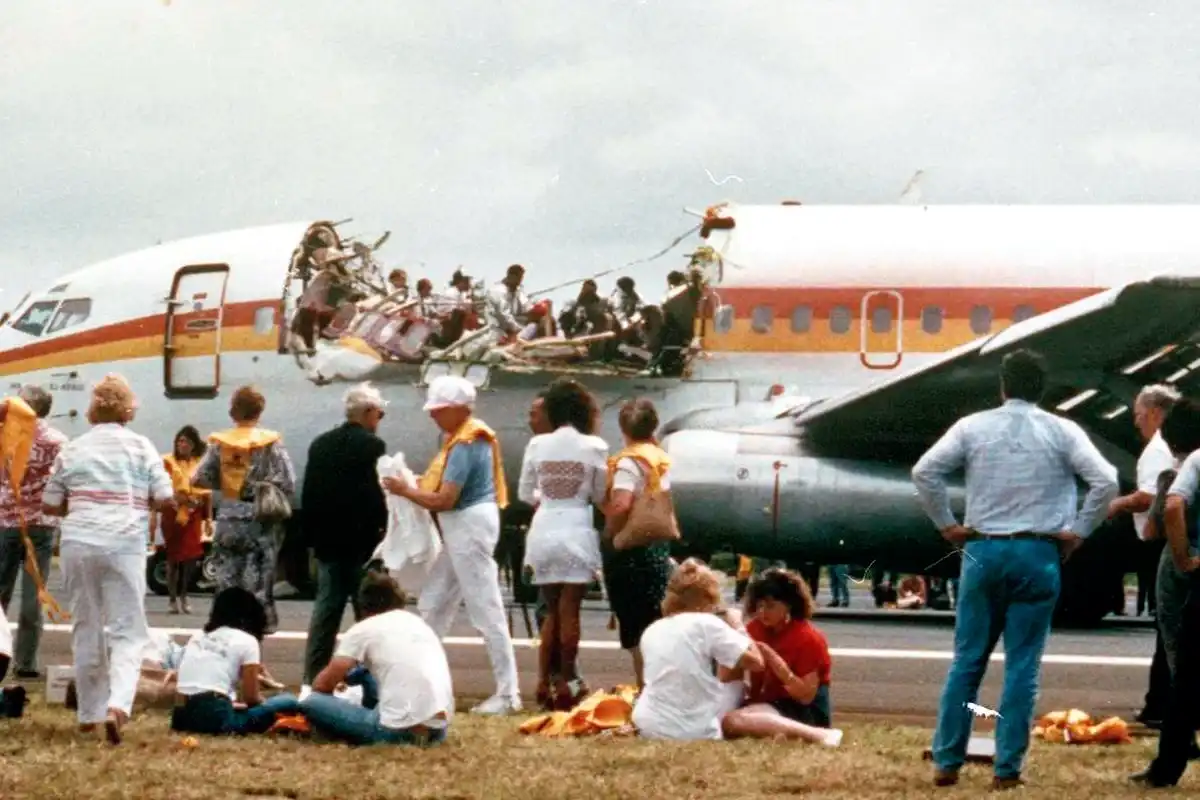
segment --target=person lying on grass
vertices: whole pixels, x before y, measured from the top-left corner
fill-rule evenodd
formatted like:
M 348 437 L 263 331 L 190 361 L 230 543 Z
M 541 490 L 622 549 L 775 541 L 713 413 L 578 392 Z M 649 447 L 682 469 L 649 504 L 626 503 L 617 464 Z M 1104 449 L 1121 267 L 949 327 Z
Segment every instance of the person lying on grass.
M 171 717 L 171 729 L 180 732 L 217 735 L 264 733 L 272 727 L 278 714 L 296 713 L 299 709 L 299 700 L 292 694 L 280 694 L 264 700 L 261 694 L 261 644 L 267 625 L 266 611 L 254 594 L 242 588 L 232 587 L 219 592 L 214 598 L 209 619 L 201 634 L 193 636 L 185 647 L 178 673 L 176 704 Z M 241 703 L 235 703 L 234 696 L 240 682 Z
M 439 637 L 421 618 L 405 609 L 406 597 L 393 578 L 384 573 L 368 572 L 359 590 L 359 608 L 363 617 L 342 636 L 330 664 L 313 680 L 312 691 L 300 704 L 301 710 L 314 730 L 328 738 L 361 745 L 374 744 L 432 745 L 444 742 L 455 705 L 449 663 Z M 364 704 L 333 697 L 333 693 L 361 668 L 365 668 L 372 680 L 364 682 Z
M 746 593 L 746 610 L 751 619 L 745 628 L 762 656 L 765 668 L 750 675 L 749 704 L 723 716 L 722 725 L 725 737 L 786 738 L 820 742 L 832 746 L 840 744 L 842 732 L 831 727 L 831 706 L 829 692 L 831 658 L 826 638 L 810 621 L 814 604 L 807 582 L 798 574 L 772 567 L 753 580 Z

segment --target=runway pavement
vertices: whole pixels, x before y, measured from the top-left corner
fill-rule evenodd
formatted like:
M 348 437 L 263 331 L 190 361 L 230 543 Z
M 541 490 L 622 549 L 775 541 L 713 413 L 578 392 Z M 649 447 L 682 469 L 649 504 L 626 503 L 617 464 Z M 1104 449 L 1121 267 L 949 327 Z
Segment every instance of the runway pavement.
M 920 624 L 897 612 L 868 612 L 875 619 L 849 618 L 834 610 L 823 612 L 817 622 L 828 637 L 834 656 L 833 697 L 839 716 L 925 723 L 931 722 L 952 650 L 953 632 L 949 624 Z M 1078 707 L 1096 715 L 1132 718 L 1141 707 L 1154 643 L 1152 628 L 1117 624 L 1098 630 L 1054 632 L 1047 647 L 1038 712 Z M 631 681 L 629 655 L 619 650 L 615 632 L 607 628 L 609 613 L 602 603 L 588 602 L 585 607 L 581 669 L 593 689 Z M 302 678 L 304 647 L 311 602 L 285 599 L 279 602 L 280 632 L 268 640 L 264 648 L 268 666 L 279 679 L 295 686 Z M 493 688 L 487 657 L 477 633 L 469 626 L 464 609 L 446 642 L 458 696 L 465 703 L 485 697 Z M 204 596 L 192 598 L 192 616 L 168 616 L 166 598 L 151 595 L 146 602 L 152 626 L 185 635 L 201 628 L 208 614 L 209 599 Z M 510 612 L 522 685 L 527 698 L 533 694 L 537 658 L 518 607 Z M 48 625 L 42 647 L 42 664 L 70 664 L 69 626 Z M 992 663 L 979 702 L 992 708 L 998 705 L 1003 672 L 1002 663 Z M 853 604 L 863 609 L 872 605 L 865 593 L 855 592 Z M 347 609 L 342 628 L 349 627 L 351 615 Z

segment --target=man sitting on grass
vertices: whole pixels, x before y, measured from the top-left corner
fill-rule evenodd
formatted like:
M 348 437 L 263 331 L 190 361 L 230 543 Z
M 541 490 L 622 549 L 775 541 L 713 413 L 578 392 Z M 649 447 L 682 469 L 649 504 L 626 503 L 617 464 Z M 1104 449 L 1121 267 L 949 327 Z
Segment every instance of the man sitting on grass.
M 401 744 L 426 745 L 444 742 L 454 707 L 454 697 L 448 660 L 439 638 L 421 618 L 404 609 L 406 597 L 393 579 L 384 573 L 369 572 L 359 590 L 359 609 L 364 617 L 342 636 L 331 662 L 313 680 L 312 693 L 302 700 L 300 708 L 314 729 L 324 736 L 353 744 Z M 368 671 L 379 692 L 364 690 L 363 705 L 334 697 L 333 693 L 360 664 Z

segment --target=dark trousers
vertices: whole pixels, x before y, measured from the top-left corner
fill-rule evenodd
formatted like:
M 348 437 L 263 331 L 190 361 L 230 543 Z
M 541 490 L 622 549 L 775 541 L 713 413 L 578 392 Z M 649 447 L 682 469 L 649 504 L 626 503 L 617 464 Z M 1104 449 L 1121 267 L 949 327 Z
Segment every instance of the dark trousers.
M 305 682 L 310 685 L 316 677 L 332 660 L 337 635 L 341 626 L 347 601 L 353 605 L 356 621 L 360 616 L 357 606 L 357 592 L 365 574 L 365 567 L 358 559 L 342 561 L 318 561 L 318 587 L 309 628 L 305 658 Z
M 1161 631 L 1156 625 L 1156 635 L 1155 648 L 1149 676 L 1149 686 L 1145 697 L 1143 709 L 1139 717 L 1142 721 L 1155 720 L 1161 721 L 1164 717 L 1165 711 L 1170 702 L 1171 684 L 1171 676 Z
M 300 712 L 300 701 L 292 694 L 280 694 L 266 700 L 258 706 L 246 709 L 235 708 L 229 697 L 212 692 L 205 692 L 188 697 L 185 704 L 176 706 L 171 715 L 171 729 L 175 731 L 208 735 L 238 735 L 266 733 L 274 724 L 277 714 L 291 714 Z
M 1176 657 L 1176 666 L 1170 701 L 1166 707 L 1159 739 L 1158 753 L 1149 770 L 1157 783 L 1175 784 L 1185 771 L 1195 746 L 1195 732 L 1200 710 L 1200 575 L 1193 573 L 1190 577 L 1188 590 L 1183 608 Z
M 6 610 L 11 609 L 11 602 L 19 577 L 21 582 L 21 601 L 12 662 L 18 672 L 33 672 L 37 670 L 37 657 L 44 619 L 33 577 L 25 568 L 25 548 L 17 529 L 0 529 L 0 603 Z M 46 580 L 51 566 L 55 533 L 53 527 L 29 526 L 28 533 L 35 550 L 35 559 L 42 576 Z

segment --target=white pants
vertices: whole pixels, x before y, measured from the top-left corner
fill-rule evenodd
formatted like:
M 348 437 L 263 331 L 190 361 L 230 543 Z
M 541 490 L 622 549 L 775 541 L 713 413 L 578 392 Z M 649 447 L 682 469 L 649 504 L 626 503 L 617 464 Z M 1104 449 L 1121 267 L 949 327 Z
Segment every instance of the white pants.
M 0 603 L 0 656 L 6 656 L 11 658 L 13 654 L 13 638 L 4 607 Z
M 444 547 L 432 567 L 418 602 L 418 612 L 439 637 L 444 637 L 452 626 L 461 603 L 465 601 L 469 620 L 485 641 L 499 695 L 515 697 L 519 694 L 516 662 L 500 589 L 498 568 L 493 555 L 500 533 L 499 510 L 495 503 L 477 504 L 464 510 L 439 513 L 438 517 L 444 538 Z
M 105 722 L 108 708 L 131 714 L 139 679 L 144 651 L 151 642 L 144 608 L 146 555 L 116 555 L 99 548 L 68 542 L 61 547 L 61 566 L 72 621 L 72 638 L 79 721 L 82 725 Z

